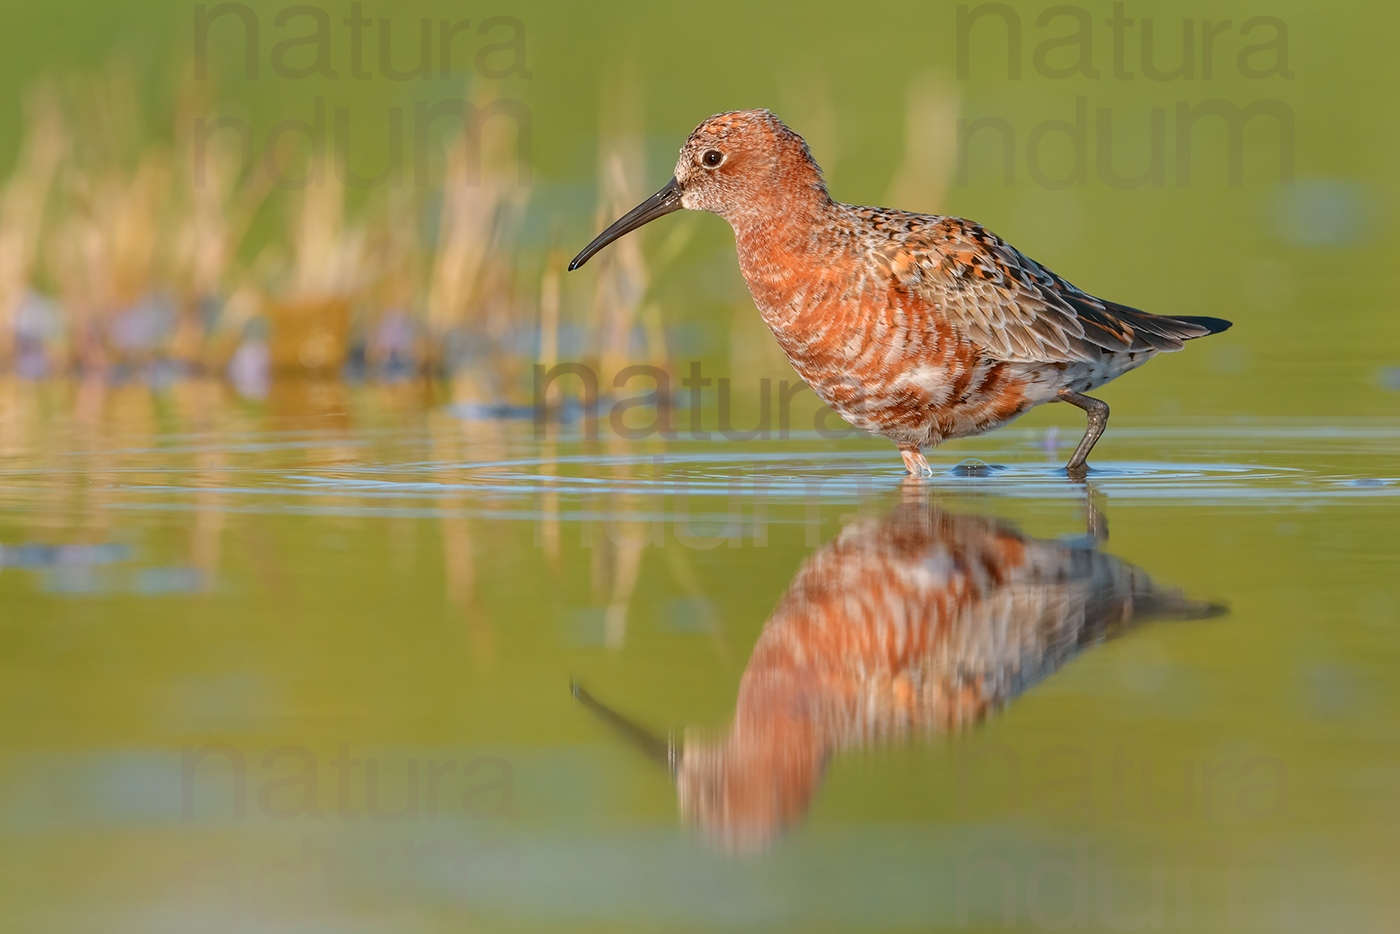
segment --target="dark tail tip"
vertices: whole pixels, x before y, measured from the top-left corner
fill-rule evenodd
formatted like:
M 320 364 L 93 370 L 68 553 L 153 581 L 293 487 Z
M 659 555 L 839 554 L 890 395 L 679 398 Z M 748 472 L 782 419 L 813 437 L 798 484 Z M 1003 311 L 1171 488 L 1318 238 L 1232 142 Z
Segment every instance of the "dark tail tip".
M 1177 590 L 1170 590 L 1135 596 L 1134 601 L 1135 615 L 1147 619 L 1174 620 L 1201 620 L 1221 617 L 1231 612 L 1228 603 L 1212 601 L 1196 601 L 1187 598 Z
M 1207 602 L 1196 604 L 1185 618 L 1193 620 L 1214 618 L 1229 614 L 1231 608 L 1227 603 L 1219 602 Z
M 1205 329 L 1207 334 L 1214 334 L 1223 332 L 1232 327 L 1233 322 L 1223 319 L 1205 316 L 1172 316 L 1177 320 L 1190 323 Z

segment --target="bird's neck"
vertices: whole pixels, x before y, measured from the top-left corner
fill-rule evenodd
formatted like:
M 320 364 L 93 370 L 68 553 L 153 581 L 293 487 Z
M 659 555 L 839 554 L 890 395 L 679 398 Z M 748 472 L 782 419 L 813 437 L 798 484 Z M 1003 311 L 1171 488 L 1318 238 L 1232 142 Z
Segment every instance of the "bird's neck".
M 838 257 L 849 249 L 848 227 L 840 222 L 841 206 L 831 199 L 823 187 L 812 186 L 727 218 L 734 230 L 740 268 L 756 303 L 771 327 L 777 330 L 787 316 L 809 307 L 824 291 L 821 286 L 839 264 Z

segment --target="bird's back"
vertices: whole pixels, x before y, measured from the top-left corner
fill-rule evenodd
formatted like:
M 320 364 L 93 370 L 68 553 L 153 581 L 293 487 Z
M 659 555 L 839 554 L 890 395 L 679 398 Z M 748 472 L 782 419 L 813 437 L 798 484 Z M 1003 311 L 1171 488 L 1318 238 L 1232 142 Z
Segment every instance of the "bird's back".
M 902 445 L 924 446 L 998 427 L 1067 388 L 1086 392 L 1189 340 L 1230 326 L 1219 319 L 1158 316 L 1098 298 L 1069 283 L 977 224 L 958 218 L 826 202 L 815 204 L 808 215 L 783 218 L 738 233 L 740 265 L 759 310 L 794 367 L 822 399 L 856 427 L 884 435 Z
M 1174 351 L 1187 340 L 1228 329 L 1231 323 L 1219 318 L 1157 315 L 1097 297 L 1073 285 L 977 223 L 958 217 L 919 214 L 883 208 L 842 206 L 861 221 L 872 256 L 889 269 L 891 278 L 911 293 L 923 297 L 964 336 L 978 344 L 992 359 L 1033 363 L 1093 361 L 1107 354 Z
M 682 811 L 724 847 L 758 849 L 806 813 L 833 751 L 916 735 L 949 732 L 981 719 L 1091 646 L 1148 617 L 1204 617 L 1218 609 L 1156 586 L 1141 570 L 1093 549 L 1027 537 L 993 518 L 950 514 L 924 504 L 909 503 L 882 519 L 854 523 L 803 565 L 762 632 L 742 677 L 734 721 L 718 742 L 687 731 L 677 777 Z
M 832 746 L 859 744 L 884 736 L 951 730 L 982 718 L 1092 646 L 1147 618 L 1209 616 L 1215 609 L 1158 586 L 1140 569 L 1092 548 L 1023 536 L 1011 527 L 988 517 L 949 514 L 928 506 L 910 504 L 880 523 L 856 523 L 804 566 L 762 633 L 743 678 L 737 718 L 764 717 L 764 706 L 805 709 L 825 720 Z

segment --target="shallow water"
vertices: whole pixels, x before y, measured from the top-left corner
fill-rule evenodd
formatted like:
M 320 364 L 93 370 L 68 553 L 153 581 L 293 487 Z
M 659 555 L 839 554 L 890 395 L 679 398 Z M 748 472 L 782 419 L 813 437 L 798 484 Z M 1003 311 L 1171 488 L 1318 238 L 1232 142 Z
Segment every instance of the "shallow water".
M 4 930 L 925 929 L 1164 927 L 1197 930 L 1384 930 L 1394 909 L 1400 575 L 1396 575 L 1400 429 L 1384 421 L 1114 419 L 1086 486 L 1057 474 L 1043 427 L 1014 428 L 937 452 L 933 479 L 907 484 L 885 442 L 804 437 L 750 444 L 537 438 L 531 423 L 463 421 L 407 390 L 311 387 L 249 407 L 213 384 L 95 392 L 6 384 L 0 491 L 5 643 L 0 731 L 0 864 L 13 885 L 0 910 Z M 784 610 L 834 587 L 823 612 L 836 628 L 940 625 L 944 648 L 908 671 L 881 674 L 882 650 L 796 640 L 799 655 L 837 668 L 792 676 L 756 648 L 762 631 L 798 633 Z M 968 615 L 937 612 L 972 572 L 983 580 Z M 798 707 L 822 722 L 798 737 L 790 718 Z M 574 680 L 620 721 L 573 699 Z M 1002 469 L 945 473 L 968 457 Z
M 128 3 L 8 3 L 0 45 L 0 528 L 0 932 L 1163 930 L 1380 932 L 1396 928 L 1400 761 L 1400 328 L 1395 286 L 1400 5 L 1106 3 L 641 3 Z M 888 442 L 826 436 L 744 288 L 729 227 L 716 216 L 668 216 L 566 276 L 567 257 L 672 174 L 679 145 L 708 113 L 770 106 L 809 142 L 836 199 L 971 217 L 1082 288 L 1154 313 L 1224 317 L 1236 326 L 1104 387 L 1114 414 L 1085 485 L 1059 472 L 1083 426 L 1082 414 L 1047 405 L 1002 431 L 933 451 L 934 477 L 907 484 Z M 583 439 L 577 424 L 535 434 L 533 362 L 588 363 L 615 404 L 647 390 L 687 404 L 682 374 L 704 370 L 706 417 L 717 424 L 810 427 L 765 441 Z M 404 379 L 429 343 L 455 375 L 450 388 L 271 379 L 266 368 L 321 364 L 351 380 Z M 617 365 L 663 360 L 677 379 L 616 383 Z M 220 145 L 243 137 L 246 185 L 225 186 Z M 74 355 L 118 385 L 54 380 Z M 492 116 L 454 143 L 456 100 Z M 64 139 L 33 119 L 71 109 Z

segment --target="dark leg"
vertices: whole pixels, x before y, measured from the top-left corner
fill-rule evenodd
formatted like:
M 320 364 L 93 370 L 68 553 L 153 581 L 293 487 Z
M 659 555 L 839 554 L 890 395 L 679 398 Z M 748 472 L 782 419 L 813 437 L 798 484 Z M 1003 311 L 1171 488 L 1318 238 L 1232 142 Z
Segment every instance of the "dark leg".
M 1097 544 L 1101 544 L 1107 541 L 1109 536 L 1108 522 L 1106 516 L 1100 507 L 1101 494 L 1086 481 L 1085 485 L 1086 501 L 1086 531 L 1090 538 Z
M 1063 389 L 1058 393 L 1059 399 L 1082 409 L 1087 413 L 1087 427 L 1084 435 L 1069 461 L 1066 468 L 1071 476 L 1082 476 L 1087 473 L 1087 457 L 1106 428 L 1109 414 L 1109 406 L 1101 401 L 1067 389 Z

